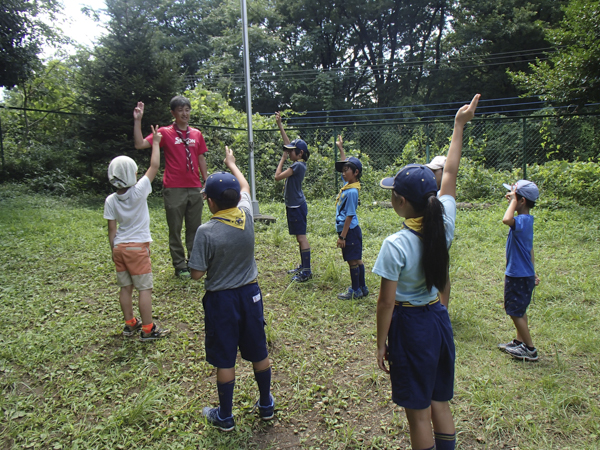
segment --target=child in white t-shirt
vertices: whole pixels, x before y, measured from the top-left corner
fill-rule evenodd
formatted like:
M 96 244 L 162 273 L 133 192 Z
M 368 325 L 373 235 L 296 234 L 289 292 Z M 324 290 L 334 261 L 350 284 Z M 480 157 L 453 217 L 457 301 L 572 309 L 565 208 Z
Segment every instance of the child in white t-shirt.
M 117 192 L 108 196 L 105 201 L 104 218 L 108 220 L 108 234 L 111 251 L 117 274 L 117 285 L 121 288 L 119 299 L 125 322 L 123 336 L 132 336 L 140 329 L 140 340 L 145 341 L 161 338 L 169 334 L 169 330 L 161 329 L 152 321 L 152 305 L 151 300 L 153 283 L 149 247 L 151 240 L 149 224 L 150 220 L 147 199 L 152 190 L 151 183 L 157 173 L 160 162 L 160 150 L 159 145 L 162 137 L 157 128 L 152 127 L 153 139 L 150 166 L 144 176 L 137 182 L 137 164 L 128 156 L 120 156 L 113 159 L 108 168 L 109 182 L 117 188 Z M 142 321 L 134 317 L 132 299 L 134 286 L 139 292 L 139 309 Z

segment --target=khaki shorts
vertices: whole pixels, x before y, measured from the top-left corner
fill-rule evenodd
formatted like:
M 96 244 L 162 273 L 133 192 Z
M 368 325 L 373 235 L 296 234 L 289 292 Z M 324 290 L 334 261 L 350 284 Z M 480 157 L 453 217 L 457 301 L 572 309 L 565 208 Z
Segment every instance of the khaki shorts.
M 117 245 L 113 250 L 113 258 L 115 263 L 117 275 L 117 284 L 120 288 L 132 285 L 139 291 L 152 289 L 153 285 L 153 281 L 150 257 L 149 242 L 144 243 L 122 243 Z

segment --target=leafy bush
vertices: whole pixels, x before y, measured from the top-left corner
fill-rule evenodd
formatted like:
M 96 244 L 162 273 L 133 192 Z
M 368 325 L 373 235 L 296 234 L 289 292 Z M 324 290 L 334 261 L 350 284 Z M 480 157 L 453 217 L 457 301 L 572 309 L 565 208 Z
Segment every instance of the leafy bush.
M 541 195 L 553 195 L 560 198 L 566 197 L 575 201 L 582 205 L 597 206 L 600 202 L 600 164 L 592 162 L 580 162 L 550 161 L 543 165 L 534 165 L 529 170 L 529 178 L 537 184 L 540 189 Z

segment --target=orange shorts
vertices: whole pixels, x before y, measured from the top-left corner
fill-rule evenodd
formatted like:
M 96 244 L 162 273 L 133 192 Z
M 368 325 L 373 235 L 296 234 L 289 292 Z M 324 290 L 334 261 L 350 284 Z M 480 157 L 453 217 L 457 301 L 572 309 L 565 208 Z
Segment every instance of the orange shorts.
M 152 289 L 153 283 L 151 264 L 150 257 L 149 242 L 144 243 L 122 243 L 113 248 L 113 261 L 114 259 L 117 275 L 117 286 L 122 287 L 133 285 L 138 291 Z

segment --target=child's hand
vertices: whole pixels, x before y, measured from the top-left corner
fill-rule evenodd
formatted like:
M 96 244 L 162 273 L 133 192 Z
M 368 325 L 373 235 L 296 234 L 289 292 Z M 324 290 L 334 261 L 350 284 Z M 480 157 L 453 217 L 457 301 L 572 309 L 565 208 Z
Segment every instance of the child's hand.
M 343 140 L 341 135 L 339 135 L 337 140 L 336 142 L 336 146 L 337 144 L 338 148 L 342 149 L 343 147 Z
M 162 138 L 162 134 L 158 131 L 159 127 L 158 125 L 154 126 L 151 125 L 151 127 L 153 138 L 153 142 L 156 143 L 160 143 Z
M 345 240 L 338 237 L 337 243 L 337 247 L 343 249 L 345 248 L 346 241 Z
M 133 114 L 134 120 L 141 120 L 142 117 L 144 112 L 144 103 L 142 102 L 138 102 L 137 105 L 134 110 Z
M 536 273 L 535 278 L 535 286 L 538 286 L 540 282 L 540 278 L 539 278 Z
M 235 165 L 235 161 L 236 161 L 232 150 L 227 146 L 225 146 L 225 157 L 224 162 L 227 167 L 231 167 L 229 166 Z
M 387 346 L 386 344 L 383 348 L 378 347 L 377 354 L 377 359 L 378 367 L 382 370 L 387 373 L 389 373 L 389 369 L 386 367 L 385 362 L 388 358 L 388 351 Z
M 459 109 L 456 115 L 455 119 L 455 123 L 459 125 L 463 125 L 463 126 L 473 118 L 480 98 L 480 94 L 476 94 L 469 105 L 465 105 Z
M 282 124 L 281 115 L 279 111 L 278 110 L 275 114 L 276 125 L 277 124 L 279 126 Z
M 510 191 L 512 192 L 508 192 L 505 196 L 507 200 L 508 199 L 509 202 L 516 201 L 516 192 L 514 191 Z

